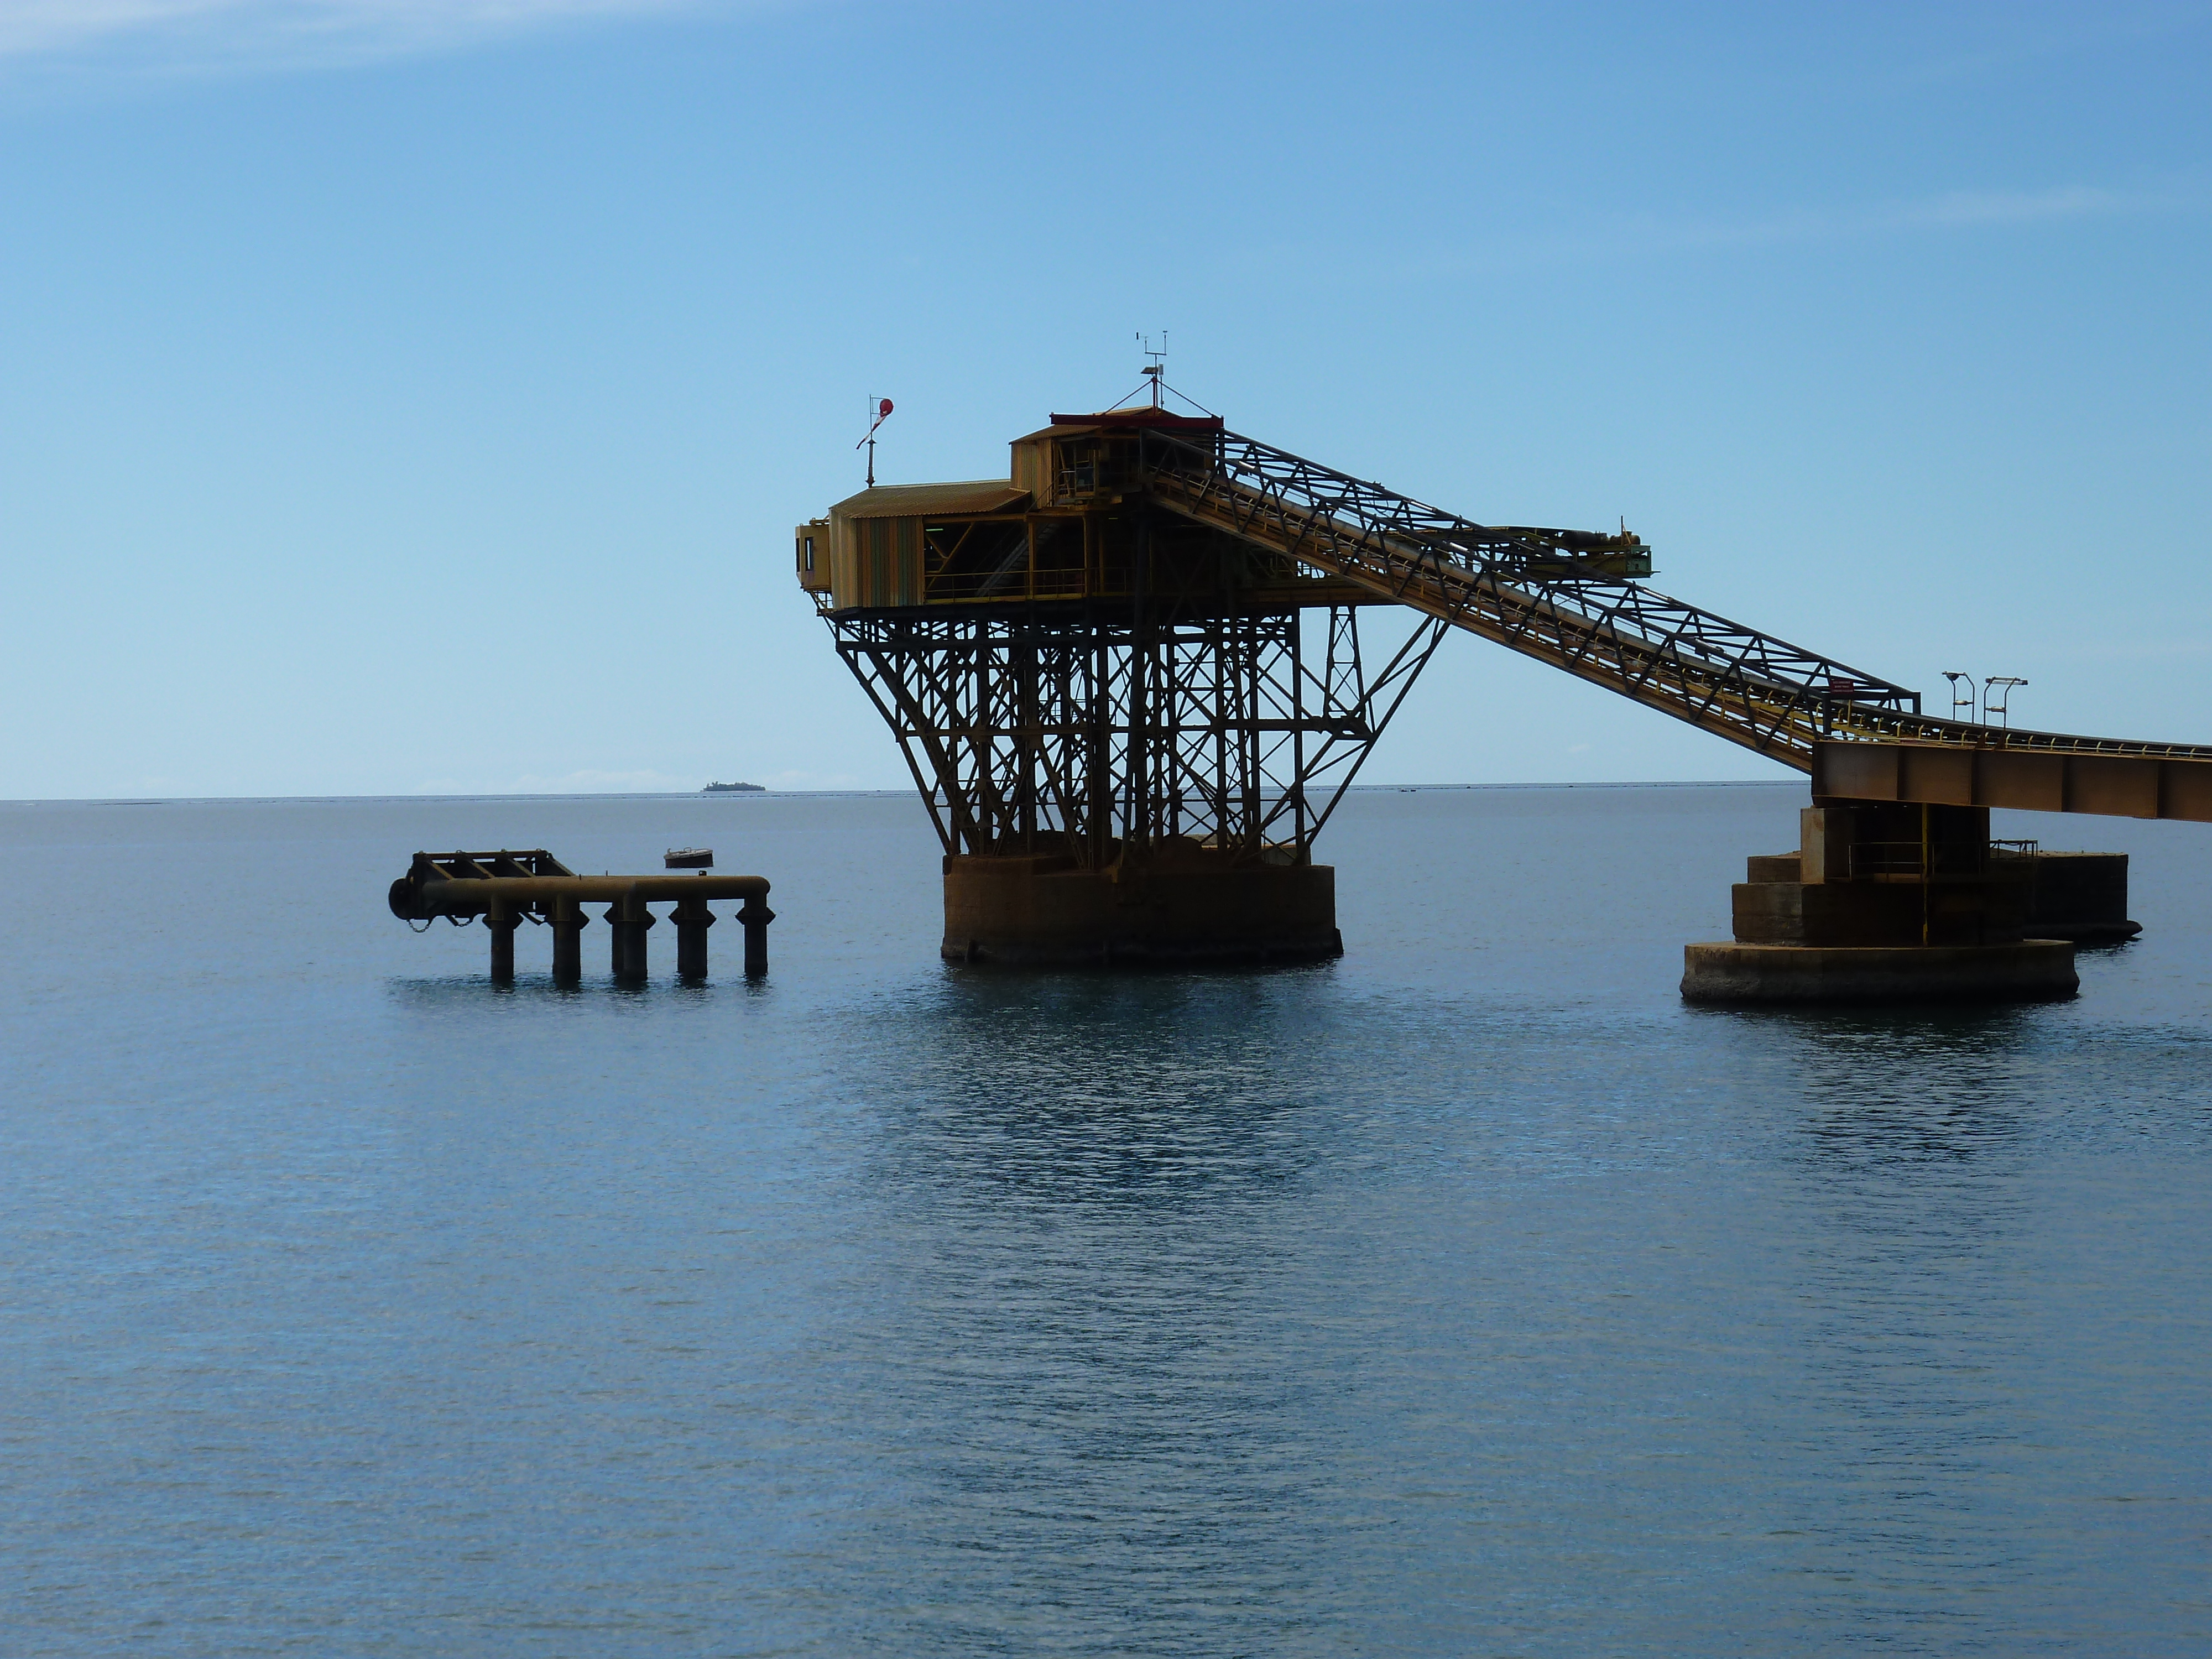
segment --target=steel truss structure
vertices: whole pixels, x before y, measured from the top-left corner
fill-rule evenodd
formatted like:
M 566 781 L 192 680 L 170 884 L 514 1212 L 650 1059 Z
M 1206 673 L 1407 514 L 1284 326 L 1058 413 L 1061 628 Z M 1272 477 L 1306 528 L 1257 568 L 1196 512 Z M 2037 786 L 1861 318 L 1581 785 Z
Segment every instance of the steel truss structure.
M 1080 472 L 1039 492 L 1027 514 L 973 514 L 1005 544 L 973 588 L 887 608 L 838 607 L 814 587 L 841 653 L 896 735 L 948 854 L 1062 856 L 1094 871 L 1195 843 L 1227 862 L 1310 863 L 1311 845 L 1449 628 L 1472 632 L 1814 775 L 1815 791 L 1846 797 L 2212 818 L 2212 746 L 2130 742 L 1996 727 L 1923 715 L 1918 693 L 1641 585 L 1649 551 L 1627 534 L 1486 526 L 1224 429 L 1198 434 L 1148 426 L 1131 434 L 1110 484 Z M 1377 675 L 1364 671 L 1356 605 L 1404 605 L 1421 618 Z M 1156 547 L 1193 526 L 1262 556 L 1267 573 Z M 1913 757 L 1934 748 L 1972 763 L 1971 777 Z M 915 520 L 921 541 L 950 532 Z M 1058 562 L 1038 561 L 1047 535 Z
M 1547 575 L 1561 559 L 1604 540 L 1584 533 L 1488 528 L 1231 432 L 1204 444 L 1150 430 L 1142 434 L 1142 467 L 1151 497 L 1164 507 L 1562 669 L 1804 771 L 1814 771 L 1815 744 L 1871 742 L 2139 760 L 2212 760 L 2212 746 L 2081 737 L 1925 716 L 1918 693 L 1630 580 Z
M 1547 580 L 1541 572 L 1595 537 L 1487 528 L 1232 433 L 1207 446 L 1147 431 L 1142 438 L 1145 475 L 1153 499 L 1181 514 L 1523 653 L 1778 759 L 1809 769 L 1812 742 L 1869 720 L 1891 721 L 1918 715 L 1918 694 L 1628 580 Z
M 1447 630 L 1442 619 L 1425 618 L 1374 675 L 1362 663 L 1357 610 L 1329 609 L 1325 639 L 1308 642 L 1297 609 L 1201 615 L 1145 615 L 1142 605 L 1022 611 L 841 615 L 830 617 L 839 651 L 896 736 L 948 854 L 1065 854 L 1095 870 L 1187 838 L 1238 862 L 1310 862 L 1309 848 Z

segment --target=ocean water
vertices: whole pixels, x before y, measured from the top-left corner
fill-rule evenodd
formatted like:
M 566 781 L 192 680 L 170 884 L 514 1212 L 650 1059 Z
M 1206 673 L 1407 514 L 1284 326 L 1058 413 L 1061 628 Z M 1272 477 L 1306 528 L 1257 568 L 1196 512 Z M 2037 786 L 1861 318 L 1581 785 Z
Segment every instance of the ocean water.
M 2202 826 L 2014 818 L 2001 832 L 2132 852 L 2140 941 L 2083 957 L 2077 1002 L 1993 1012 L 1741 1013 L 1686 1009 L 1675 995 L 1685 940 L 1723 937 L 1742 856 L 1794 842 L 1795 787 L 1356 792 L 1328 831 L 1348 955 L 1305 969 L 1147 975 L 1005 974 L 936 961 L 936 848 L 915 802 L 896 796 L 0 805 L 11 922 L 0 979 L 0 1653 L 29 1655 L 2200 1655 L 2212 1650 L 2212 841 Z M 544 844 L 579 869 L 643 870 L 690 842 L 775 883 L 770 978 L 739 980 L 735 924 L 716 929 L 713 983 L 679 988 L 664 927 L 649 988 L 615 989 L 595 924 L 580 990 L 550 986 L 544 932 L 524 930 L 513 990 L 488 985 L 483 929 L 409 932 L 383 897 L 416 848 Z

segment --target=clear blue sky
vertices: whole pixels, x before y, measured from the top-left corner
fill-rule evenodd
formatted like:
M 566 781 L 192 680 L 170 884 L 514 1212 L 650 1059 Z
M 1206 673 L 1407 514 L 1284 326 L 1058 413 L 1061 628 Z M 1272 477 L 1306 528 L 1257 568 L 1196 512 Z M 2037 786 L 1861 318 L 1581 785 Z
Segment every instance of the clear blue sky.
M 1659 587 L 1937 694 L 1944 668 L 2026 675 L 2019 724 L 2210 742 L 2212 9 L 2203 5 L 899 6 L 485 0 L 0 0 L 0 798 L 684 788 L 734 775 L 792 787 L 902 786 L 904 769 L 790 578 L 789 527 L 859 486 L 853 445 L 868 394 L 896 398 L 878 468 L 891 481 L 1003 473 L 1007 438 L 1136 384 L 1138 330 L 1170 331 L 1170 378 L 1247 432 L 1489 521 L 1635 527 L 1656 546 Z M 1467 637 L 1453 639 L 1376 756 L 1372 781 L 1779 776 L 1755 757 Z

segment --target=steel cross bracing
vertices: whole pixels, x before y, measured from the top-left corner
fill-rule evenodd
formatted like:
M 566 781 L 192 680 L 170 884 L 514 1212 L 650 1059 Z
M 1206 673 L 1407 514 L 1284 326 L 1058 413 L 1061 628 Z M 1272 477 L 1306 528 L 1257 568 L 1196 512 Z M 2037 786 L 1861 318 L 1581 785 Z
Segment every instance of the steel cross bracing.
M 1532 565 L 1558 560 L 1558 548 L 1535 537 L 1490 529 L 1235 434 L 1205 446 L 1147 431 L 1142 453 L 1152 495 L 1165 507 L 1543 660 L 1778 759 L 1808 769 L 1812 742 L 1868 719 L 1917 715 L 1918 694 L 1630 581 L 1542 580 L 1525 574 Z
M 1490 529 L 1233 433 L 1201 445 L 1151 430 L 1141 440 L 1150 494 L 1164 506 L 1534 657 L 1807 772 L 1816 740 L 1868 741 L 2140 759 L 2212 760 L 2212 746 L 2103 738 L 1987 726 L 1923 715 L 1917 693 L 1626 580 L 1533 580 L 1530 569 L 1556 558 L 1558 550 L 1538 536 Z
M 1187 837 L 1241 857 L 1305 860 L 1306 851 L 1443 636 L 1442 619 L 1425 620 L 1371 678 L 1361 665 L 1356 610 L 1331 610 L 1319 660 L 1306 650 L 1297 611 L 1133 622 L 1125 614 L 1072 621 L 969 615 L 833 617 L 838 649 L 896 736 L 947 853 L 1068 854 L 1091 868 L 1164 836 Z
M 1143 439 L 1148 482 L 1161 504 L 1573 672 L 1777 758 L 1809 769 L 1812 741 L 1868 717 L 1917 715 L 1917 694 L 1632 582 L 1530 580 L 1528 569 L 1558 557 L 1553 544 L 1524 534 L 1495 531 L 1235 434 L 1206 447 L 1148 432 Z

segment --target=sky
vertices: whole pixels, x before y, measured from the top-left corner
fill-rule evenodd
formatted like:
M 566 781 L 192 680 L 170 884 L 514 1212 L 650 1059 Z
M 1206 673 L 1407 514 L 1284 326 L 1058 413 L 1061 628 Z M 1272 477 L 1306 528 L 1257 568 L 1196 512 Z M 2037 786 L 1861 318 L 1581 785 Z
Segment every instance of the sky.
M 792 577 L 790 529 L 860 487 L 867 400 L 893 398 L 877 462 L 885 482 L 1004 476 L 1008 439 L 1137 386 L 1139 332 L 1168 334 L 1167 379 L 1244 433 L 1486 522 L 1636 529 L 1656 550 L 1654 586 L 1922 690 L 1948 713 L 1943 671 L 2020 676 L 2015 725 L 2212 743 L 2212 4 L 890 5 L 663 0 L 0 0 L 0 799 L 673 790 L 736 777 L 787 788 L 905 787 L 903 763 Z M 1449 638 L 1370 761 L 1365 781 L 1486 783 L 1786 777 L 1773 763 L 1466 635 Z

